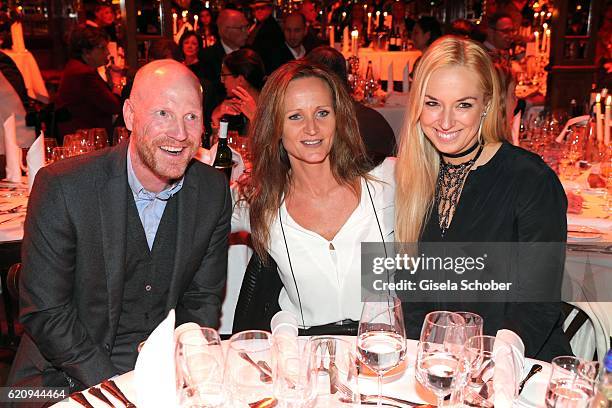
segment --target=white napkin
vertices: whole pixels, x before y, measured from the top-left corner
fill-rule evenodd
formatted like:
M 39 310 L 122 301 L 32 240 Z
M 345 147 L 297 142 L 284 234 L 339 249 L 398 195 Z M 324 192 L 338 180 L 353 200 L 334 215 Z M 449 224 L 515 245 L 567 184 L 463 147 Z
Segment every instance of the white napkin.
M 394 83 L 393 74 L 393 62 L 391 62 L 388 67 L 387 80 L 387 93 L 389 93 L 393 92 L 393 81 Z
M 28 171 L 28 188 L 30 192 L 36 175 L 40 168 L 44 167 L 45 160 L 45 156 L 44 135 L 41 130 L 40 135 L 33 143 L 30 147 L 26 156 L 26 159 Z
M 519 138 L 520 134 L 521 112 L 519 111 L 513 118 L 511 131 L 512 129 L 512 141 L 513 145 L 518 146 L 519 146 L 520 142 Z
M 293 313 L 286 311 L 278 311 L 273 317 L 270 324 L 274 345 L 277 350 L 277 357 L 281 363 L 294 359 L 300 359 L 300 352 L 298 340 L 298 321 L 296 317 Z
M 409 68 L 408 63 L 404 66 L 403 73 L 402 92 L 407 94 L 408 93 L 410 88 L 409 77 Z
M 524 353 L 525 349 L 523 342 L 517 334 L 507 329 L 502 329 L 497 332 L 496 339 L 493 349 L 493 358 L 495 363 L 493 376 L 494 402 L 495 406 L 504 407 L 511 407 L 518 390 L 518 385 L 521 379 L 525 361 Z
M 175 345 L 174 334 L 175 312 L 173 308 L 165 320 L 151 333 L 140 352 L 136 362 L 134 373 L 136 396 L 136 405 L 143 408 L 172 407 L 177 405 L 176 390 Z
M 20 22 L 16 22 L 11 25 L 11 35 L 13 44 L 12 45 L 12 50 L 15 52 L 25 52 L 26 50 L 24 41 L 23 30 L 22 24 Z
M 584 116 L 580 116 L 573 118 L 569 119 L 563 129 L 555 140 L 558 143 L 563 143 L 566 134 L 570 126 L 581 122 L 585 122 L 589 120 L 591 116 L 587 115 L 582 115 Z
M 217 147 L 217 143 L 215 143 L 210 150 L 200 147 L 196 153 L 194 158 L 203 163 L 212 166 L 216 155 Z M 241 155 L 230 147 L 232 154 L 232 159 L 236 164 L 232 171 L 232 181 L 236 180 L 244 173 L 245 165 Z
M 21 182 L 21 149 L 18 147 L 16 139 L 16 127 L 15 114 L 13 114 L 8 117 L 4 123 L 4 144 L 6 159 L 6 180 L 13 182 Z

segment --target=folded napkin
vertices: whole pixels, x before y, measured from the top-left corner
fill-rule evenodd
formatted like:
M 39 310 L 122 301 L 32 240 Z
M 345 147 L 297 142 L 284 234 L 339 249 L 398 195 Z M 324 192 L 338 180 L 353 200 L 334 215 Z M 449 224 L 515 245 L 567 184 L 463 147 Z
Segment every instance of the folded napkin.
M 502 329 L 497 332 L 493 350 L 493 359 L 495 363 L 493 375 L 494 405 L 497 407 L 511 407 L 518 392 L 518 386 L 521 379 L 525 361 L 524 353 L 525 349 L 524 345 L 520 337 L 515 333 L 506 329 Z
M 44 138 L 44 134 L 41 132 L 40 136 L 38 137 L 30 147 L 26 156 L 26 159 L 28 171 L 28 188 L 30 192 L 36 175 L 40 168 L 44 167 L 45 161 L 45 153 Z
M 408 62 L 404 67 L 403 72 L 402 91 L 403 93 L 408 94 L 410 86 L 409 79 L 409 67 Z
M 521 117 L 521 113 L 520 111 L 513 117 L 512 126 L 512 144 L 516 146 L 519 146 L 520 142 L 520 129 Z
M 393 74 L 394 73 L 393 68 L 393 62 L 392 62 L 388 65 L 387 82 L 387 93 L 392 93 L 393 91 L 393 85 L 394 81 Z
M 13 114 L 8 117 L 4 123 L 4 144 L 6 159 L 6 180 L 13 182 L 21 182 L 21 149 L 18 147 L 16 139 L 16 126 L 15 115 Z
M 200 147 L 197 152 L 194 158 L 201 162 L 211 166 L 213 165 L 216 154 L 217 148 L 217 143 L 215 143 L 210 150 Z M 237 180 L 244 172 L 245 168 L 245 164 L 240 154 L 230 147 L 232 154 L 232 159 L 236 164 L 232 171 L 232 181 Z
M 177 405 L 176 390 L 175 346 L 174 334 L 175 314 L 174 309 L 169 312 L 168 316 L 150 335 L 139 353 L 136 363 L 134 373 L 136 396 L 136 406 L 143 408 L 172 407 Z
M 24 41 L 23 30 L 22 24 L 20 22 L 16 22 L 11 25 L 12 49 L 12 50 L 16 52 L 25 52 L 26 50 Z

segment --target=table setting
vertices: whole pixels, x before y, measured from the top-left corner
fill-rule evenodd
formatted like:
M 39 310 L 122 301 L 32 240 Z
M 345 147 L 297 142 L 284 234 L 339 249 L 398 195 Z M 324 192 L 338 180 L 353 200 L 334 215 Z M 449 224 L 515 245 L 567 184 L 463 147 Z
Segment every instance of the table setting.
M 500 330 L 496 336 L 483 336 L 481 316 L 466 312 L 435 311 L 426 315 L 419 340 L 406 339 L 401 304 L 398 298 L 383 293 L 364 302 L 357 336 L 326 336 L 298 337 L 297 317 L 281 310 L 271 321 L 271 332 L 250 330 L 234 334 L 229 340 L 221 341 L 216 330 L 188 322 L 174 329 L 174 311 L 159 325 L 141 346 L 134 370 L 75 394 L 55 405 L 59 407 L 150 407 L 163 406 L 190 407 L 305 407 L 345 407 L 367 405 L 382 407 L 510 407 L 543 407 L 547 398 L 549 406 L 586 407 L 596 393 L 598 364 L 569 356 L 554 359 L 552 364 L 526 358 L 521 338 L 509 330 Z

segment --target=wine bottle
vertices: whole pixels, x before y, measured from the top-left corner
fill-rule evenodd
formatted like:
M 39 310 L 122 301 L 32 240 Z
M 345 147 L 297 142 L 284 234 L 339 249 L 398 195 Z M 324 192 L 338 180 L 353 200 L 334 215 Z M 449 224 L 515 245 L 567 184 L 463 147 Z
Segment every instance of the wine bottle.
M 217 169 L 224 172 L 229 182 L 231 179 L 231 175 L 233 166 L 232 159 L 232 153 L 227 143 L 228 121 L 223 118 L 220 122 L 218 143 L 217 150 L 213 166 Z

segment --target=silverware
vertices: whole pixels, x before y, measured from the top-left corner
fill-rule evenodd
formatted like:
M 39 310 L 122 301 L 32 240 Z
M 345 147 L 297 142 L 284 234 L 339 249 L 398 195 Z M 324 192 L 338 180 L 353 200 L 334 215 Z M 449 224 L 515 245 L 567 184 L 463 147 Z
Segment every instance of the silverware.
M 24 206 L 23 205 L 19 205 L 12 208 L 6 210 L 2 210 L 1 209 L 0 214 L 7 214 L 20 212 L 21 210 Z M 25 211 L 25 208 L 24 209 Z
M 518 393 L 520 394 L 522 392 L 525 385 L 528 380 L 536 374 L 540 372 L 541 371 L 543 367 L 539 364 L 534 364 L 527 375 L 519 384 L 519 389 Z
M 278 401 L 274 398 L 265 398 L 263 399 L 252 403 L 248 403 L 249 407 L 252 408 L 271 408 L 275 407 L 278 403 Z
M 265 383 L 269 383 L 272 382 L 272 375 L 271 371 L 265 370 L 261 365 L 257 363 L 245 352 L 240 352 L 239 355 L 242 358 L 250 364 L 260 372 L 260 380 Z
M 358 396 L 361 403 L 367 404 L 372 401 L 376 401 L 380 398 L 377 395 L 358 394 L 353 392 L 349 387 L 344 384 L 340 382 L 336 382 L 335 387 L 343 394 L 348 398 L 344 398 L 344 400 L 353 400 L 355 396 Z M 380 397 L 381 400 L 404 405 L 404 406 L 415 407 L 432 407 L 428 404 L 424 404 L 406 400 L 400 398 L 389 396 L 381 395 Z
M 101 384 L 102 389 L 106 390 L 116 398 L 128 408 L 137 408 L 134 404 L 128 400 L 120 389 L 112 379 L 107 379 L 109 380 L 104 380 Z
M 77 392 L 70 394 L 70 398 L 74 400 L 74 401 L 87 408 L 94 408 L 88 401 L 82 392 Z
M 20 218 L 24 217 L 24 215 L 18 215 L 18 216 L 10 218 L 9 218 L 5 220 L 0 221 L 0 224 L 2 224 L 19 219 Z
M 88 393 L 94 396 L 108 405 L 109 407 L 114 408 L 114 406 L 108 398 L 103 394 L 101 390 L 94 386 L 89 389 L 88 388 Z

